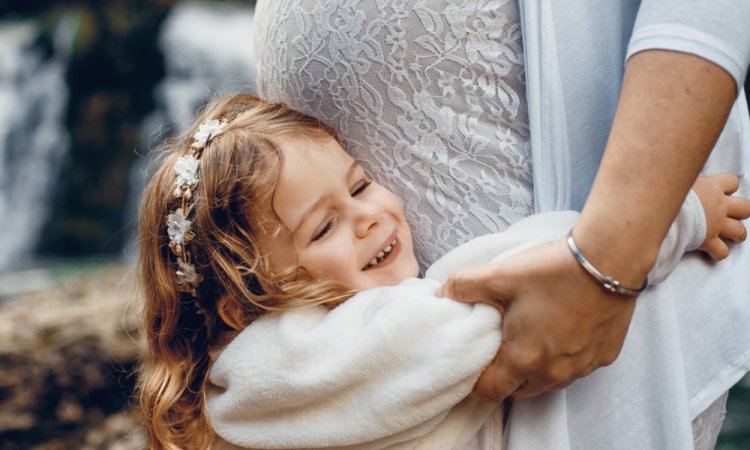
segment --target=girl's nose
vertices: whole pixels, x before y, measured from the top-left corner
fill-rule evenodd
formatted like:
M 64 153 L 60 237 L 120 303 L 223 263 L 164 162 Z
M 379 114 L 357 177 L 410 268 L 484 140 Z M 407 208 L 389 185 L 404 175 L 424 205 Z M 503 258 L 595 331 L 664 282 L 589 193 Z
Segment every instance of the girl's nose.
M 356 208 L 356 231 L 357 237 L 365 237 L 372 229 L 376 227 L 382 216 L 383 210 L 381 206 L 373 203 L 358 201 Z

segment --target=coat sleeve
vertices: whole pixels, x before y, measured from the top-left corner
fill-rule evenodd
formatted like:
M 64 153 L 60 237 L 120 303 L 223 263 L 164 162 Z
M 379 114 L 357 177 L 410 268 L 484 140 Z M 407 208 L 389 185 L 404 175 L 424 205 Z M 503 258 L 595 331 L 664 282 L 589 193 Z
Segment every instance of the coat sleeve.
M 436 262 L 426 271 L 426 276 L 443 282 L 453 272 L 462 268 L 481 265 L 500 260 L 539 244 L 564 238 L 577 221 L 578 213 L 571 211 L 561 211 L 536 214 L 523 219 L 502 232 L 478 237 L 458 247 Z M 696 249 L 705 239 L 706 229 L 705 216 L 700 200 L 692 189 L 688 195 L 661 245 L 657 260 L 649 275 L 650 282 L 654 284 L 662 282 L 673 270 L 685 253 Z
M 660 49 L 691 53 L 713 62 L 726 70 L 735 79 L 738 94 L 743 85 L 750 61 L 750 8 L 750 2 L 733 0 L 642 0 L 627 52 L 628 57 L 638 52 L 651 49 Z
M 705 214 L 697 194 L 691 188 L 675 220 L 670 227 L 661 245 L 656 262 L 649 274 L 649 279 L 652 284 L 661 283 L 669 276 L 685 253 L 696 250 L 705 239 L 706 231 L 706 225 Z
M 268 315 L 256 321 L 238 335 L 218 356 L 211 370 L 207 404 L 212 427 L 225 440 L 241 447 L 258 448 L 332 448 L 356 445 L 360 448 L 376 448 L 423 436 L 444 419 L 452 407 L 468 395 L 482 370 L 492 360 L 500 344 L 499 313 L 487 305 L 468 305 L 436 297 L 432 294 L 439 285 L 437 281 L 412 279 L 398 286 L 363 291 L 331 311 L 318 307 Z

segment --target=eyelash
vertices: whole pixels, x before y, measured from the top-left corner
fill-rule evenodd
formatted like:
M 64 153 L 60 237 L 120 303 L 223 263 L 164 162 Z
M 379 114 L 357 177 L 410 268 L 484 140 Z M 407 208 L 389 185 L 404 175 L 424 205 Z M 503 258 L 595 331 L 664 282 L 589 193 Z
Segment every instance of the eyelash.
M 372 184 L 373 180 L 369 178 L 364 178 L 361 183 L 362 184 L 358 184 L 352 192 L 351 195 L 355 196 L 361 193 L 368 187 Z
M 328 222 L 327 222 L 325 226 L 317 235 L 313 237 L 312 242 L 315 242 L 323 238 L 328 232 L 332 227 L 333 222 L 332 220 Z
M 364 178 L 361 183 L 357 185 L 351 193 L 353 197 L 362 193 L 372 184 L 373 180 L 369 178 Z M 331 229 L 333 224 L 333 219 L 332 221 L 327 222 L 324 228 L 317 234 L 313 237 L 312 242 L 315 242 L 323 238 Z

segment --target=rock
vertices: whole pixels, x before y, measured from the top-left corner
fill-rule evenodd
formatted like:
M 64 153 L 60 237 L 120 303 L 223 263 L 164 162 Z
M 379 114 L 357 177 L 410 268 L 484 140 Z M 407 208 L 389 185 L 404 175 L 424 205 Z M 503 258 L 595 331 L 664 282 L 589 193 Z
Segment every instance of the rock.
M 132 372 L 145 347 L 138 331 L 140 297 L 135 287 L 134 268 L 113 265 L 65 282 L 57 288 L 26 295 L 0 305 L 0 449 L 113 448 L 145 448 L 145 436 L 129 407 L 135 378 Z

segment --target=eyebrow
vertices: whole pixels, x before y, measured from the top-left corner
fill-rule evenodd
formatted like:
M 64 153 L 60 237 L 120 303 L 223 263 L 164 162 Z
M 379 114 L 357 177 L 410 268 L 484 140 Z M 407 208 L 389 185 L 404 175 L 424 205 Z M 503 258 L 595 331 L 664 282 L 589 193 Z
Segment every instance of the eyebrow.
M 330 194 L 326 194 L 317 199 L 316 202 L 309 207 L 301 214 L 301 218 L 299 222 L 292 231 L 293 234 L 297 233 L 298 230 L 304 222 L 306 217 L 307 217 L 316 209 L 320 207 L 323 203 L 329 199 Z M 354 172 L 360 165 L 359 161 L 355 160 L 354 161 L 347 171 L 345 177 L 348 180 Z

